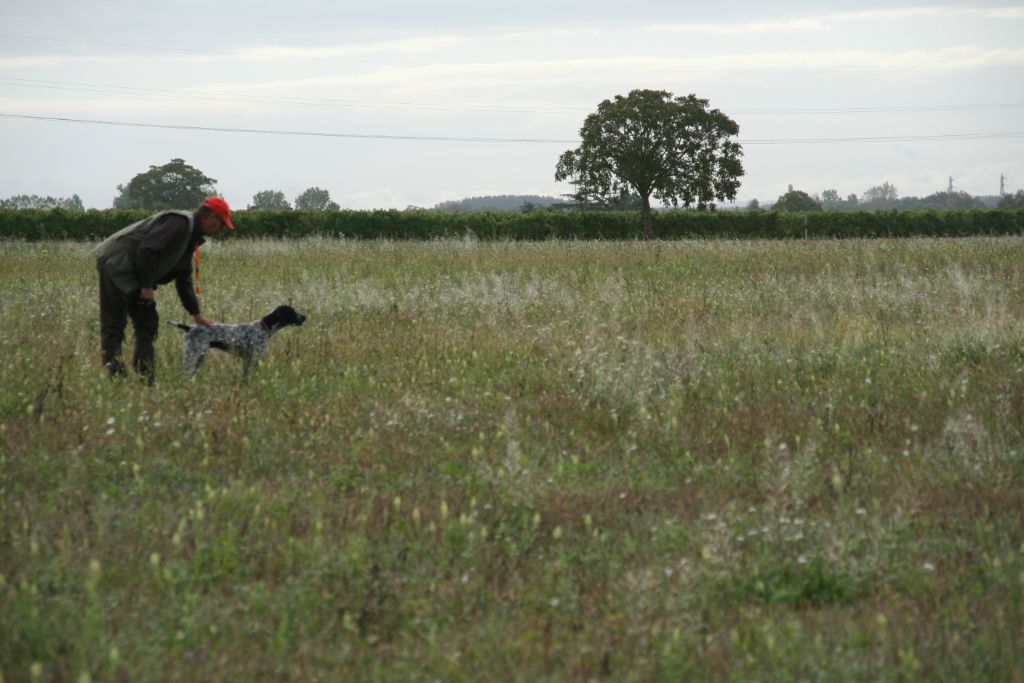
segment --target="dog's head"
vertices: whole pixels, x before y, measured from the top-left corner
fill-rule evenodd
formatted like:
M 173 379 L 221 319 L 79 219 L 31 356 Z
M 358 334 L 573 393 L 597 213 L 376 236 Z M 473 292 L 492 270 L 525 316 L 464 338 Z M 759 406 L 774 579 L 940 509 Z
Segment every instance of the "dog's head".
M 263 318 L 263 322 L 269 329 L 274 330 L 289 326 L 300 326 L 305 322 L 306 316 L 298 312 L 290 306 L 286 305 L 280 305 L 271 313 Z

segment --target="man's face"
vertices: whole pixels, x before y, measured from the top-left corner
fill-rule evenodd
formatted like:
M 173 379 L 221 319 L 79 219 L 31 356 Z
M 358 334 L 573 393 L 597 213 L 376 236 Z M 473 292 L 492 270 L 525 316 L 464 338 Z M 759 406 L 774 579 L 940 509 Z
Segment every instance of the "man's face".
M 205 236 L 211 236 L 220 232 L 224 226 L 223 220 L 216 214 L 210 213 L 202 219 L 202 230 Z

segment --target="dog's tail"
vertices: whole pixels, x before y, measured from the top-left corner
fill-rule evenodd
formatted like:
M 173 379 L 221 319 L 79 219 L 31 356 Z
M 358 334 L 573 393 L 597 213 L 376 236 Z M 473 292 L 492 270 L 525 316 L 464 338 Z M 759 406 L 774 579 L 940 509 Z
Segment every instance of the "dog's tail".
M 192 329 L 192 326 L 174 321 L 164 321 L 170 325 L 186 332 Z

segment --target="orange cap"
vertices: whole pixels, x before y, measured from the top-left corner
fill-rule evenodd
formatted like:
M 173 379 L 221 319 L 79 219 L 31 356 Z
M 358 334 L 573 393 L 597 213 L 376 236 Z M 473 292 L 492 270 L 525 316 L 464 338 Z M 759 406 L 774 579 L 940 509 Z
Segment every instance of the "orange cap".
M 221 218 L 228 230 L 234 230 L 234 225 L 230 218 L 230 209 L 226 201 L 220 197 L 213 196 L 208 198 L 203 202 L 203 206 L 208 208 Z

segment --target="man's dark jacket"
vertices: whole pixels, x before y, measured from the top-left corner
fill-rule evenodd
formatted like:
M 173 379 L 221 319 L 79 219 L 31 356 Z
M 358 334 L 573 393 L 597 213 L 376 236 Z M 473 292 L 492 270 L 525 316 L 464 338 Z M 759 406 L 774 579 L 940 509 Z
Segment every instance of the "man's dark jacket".
M 192 280 L 192 254 L 195 246 L 205 242 L 193 212 L 164 211 L 124 228 L 103 241 L 94 252 L 99 267 L 124 296 L 136 296 L 140 289 L 151 288 L 174 281 L 181 303 L 189 314 L 195 316 L 200 311 Z

